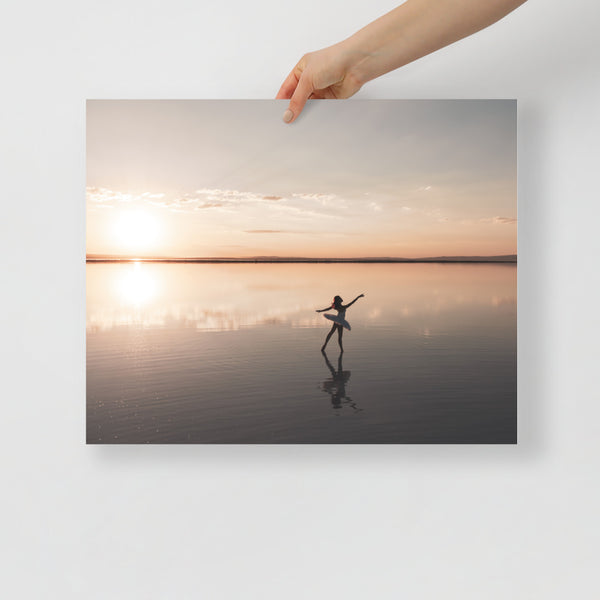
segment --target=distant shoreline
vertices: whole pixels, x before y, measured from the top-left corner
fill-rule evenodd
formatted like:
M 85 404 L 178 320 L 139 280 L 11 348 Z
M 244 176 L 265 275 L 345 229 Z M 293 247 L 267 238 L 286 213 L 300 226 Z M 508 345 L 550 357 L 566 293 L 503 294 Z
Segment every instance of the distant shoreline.
M 188 263 L 211 264 L 226 264 L 237 263 L 246 264 L 265 263 L 269 264 L 312 263 L 447 263 L 517 263 L 517 255 L 458 257 L 393 258 L 329 258 L 273 257 L 225 258 L 212 257 L 204 258 L 200 257 L 182 258 L 120 257 L 102 256 L 86 255 L 86 263 L 130 263 L 134 262 L 155 263 Z

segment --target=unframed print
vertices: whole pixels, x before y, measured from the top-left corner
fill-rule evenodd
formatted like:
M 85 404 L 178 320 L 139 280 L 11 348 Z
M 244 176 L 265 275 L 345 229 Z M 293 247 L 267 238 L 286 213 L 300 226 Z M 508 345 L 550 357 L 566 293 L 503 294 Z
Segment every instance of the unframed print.
M 94 444 L 117 443 L 516 443 L 516 213 L 516 101 L 312 101 L 301 118 L 291 126 L 281 122 L 282 103 L 274 101 L 92 101 L 87 104 L 87 442 Z

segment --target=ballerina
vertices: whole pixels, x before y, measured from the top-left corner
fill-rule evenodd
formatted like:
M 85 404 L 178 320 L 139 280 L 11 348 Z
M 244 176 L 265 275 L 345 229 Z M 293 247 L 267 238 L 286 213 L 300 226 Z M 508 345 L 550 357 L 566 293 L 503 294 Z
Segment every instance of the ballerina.
M 325 312 L 334 309 L 337 311 L 338 315 L 324 315 L 325 318 L 333 322 L 332 328 L 331 328 L 321 349 L 323 353 L 331 337 L 336 330 L 338 331 L 338 342 L 342 353 L 343 351 L 342 338 L 344 328 L 351 330 L 351 327 L 345 317 L 346 309 L 353 305 L 358 299 L 364 297 L 364 293 L 358 296 L 351 302 L 346 305 L 343 304 L 343 300 L 339 295 L 335 296 L 331 305 L 325 309 L 316 310 L 316 312 Z

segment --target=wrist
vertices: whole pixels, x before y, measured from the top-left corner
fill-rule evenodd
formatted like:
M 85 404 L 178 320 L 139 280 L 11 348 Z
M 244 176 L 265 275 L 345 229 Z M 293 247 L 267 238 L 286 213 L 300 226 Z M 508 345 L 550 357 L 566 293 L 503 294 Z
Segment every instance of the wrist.
M 355 33 L 342 42 L 347 53 L 350 58 L 350 66 L 349 70 L 351 77 L 362 85 L 367 82 L 404 65 L 420 56 L 409 40 L 415 39 L 415 34 L 409 35 L 411 19 L 414 9 L 411 2 L 407 1 Z
M 377 76 L 374 72 L 373 67 L 375 53 L 371 50 L 366 48 L 360 39 L 355 34 L 336 45 L 342 53 L 344 64 L 344 79 L 349 80 L 358 88 L 362 87 L 364 84 Z

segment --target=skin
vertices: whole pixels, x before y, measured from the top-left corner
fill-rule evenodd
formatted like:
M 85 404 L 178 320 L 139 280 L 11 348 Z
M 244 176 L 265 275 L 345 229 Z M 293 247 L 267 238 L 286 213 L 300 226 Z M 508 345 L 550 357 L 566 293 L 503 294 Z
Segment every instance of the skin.
M 286 78 L 277 95 L 277 99 L 289 99 L 290 103 L 283 116 L 285 122 L 292 123 L 300 114 L 309 98 L 330 99 L 339 99 L 351 97 L 367 82 L 470 35 L 496 22 L 525 2 L 524 0 L 408 0 L 401 5 L 368 25 L 347 39 L 332 46 L 304 55 Z
M 342 354 L 344 351 L 342 343 L 343 331 L 343 326 L 338 324 L 334 323 L 326 338 L 325 342 L 321 349 L 322 352 L 324 352 L 327 345 L 334 332 L 337 330 L 338 334 L 338 343 L 340 347 Z M 334 309 L 338 311 L 338 314 L 344 311 L 355 303 L 360 298 L 364 297 L 364 294 L 361 294 L 348 304 L 344 305 L 340 303 L 337 304 L 334 302 L 329 306 L 323 309 L 317 309 L 316 312 L 325 312 Z

